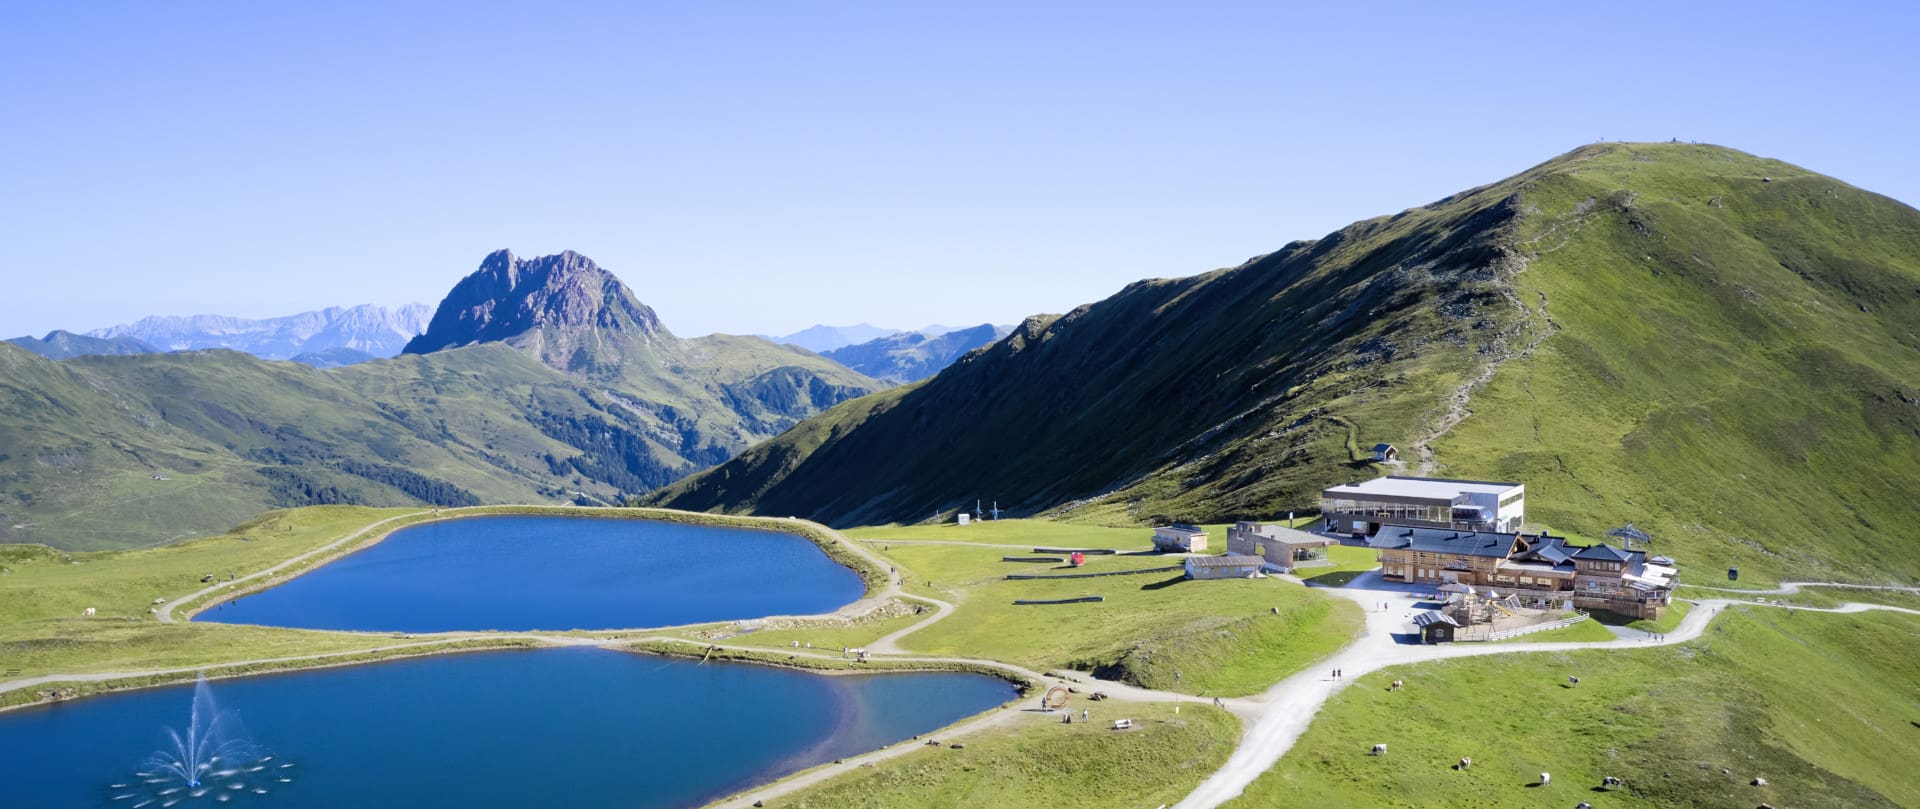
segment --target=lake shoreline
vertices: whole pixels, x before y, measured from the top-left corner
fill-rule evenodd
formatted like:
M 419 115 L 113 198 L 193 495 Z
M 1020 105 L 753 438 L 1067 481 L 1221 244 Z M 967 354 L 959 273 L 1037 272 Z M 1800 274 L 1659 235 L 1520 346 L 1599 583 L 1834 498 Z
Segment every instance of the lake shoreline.
M 36 696 L 32 700 L 0 704 L 0 714 L 41 706 L 53 706 L 105 695 L 161 688 L 193 682 L 202 675 L 211 681 L 346 667 L 442 655 L 555 648 L 563 646 L 523 637 L 502 637 L 497 639 L 467 638 L 430 641 L 411 646 L 343 652 L 308 658 L 236 663 L 149 674 L 136 673 L 110 679 L 92 680 L 66 680 L 42 683 L 37 688 L 0 692 L 0 700 L 8 694 L 23 693 Z M 69 690 L 70 694 L 52 697 L 39 697 L 43 692 Z
M 612 648 L 627 653 L 728 663 L 741 663 L 806 671 L 830 676 L 869 674 L 948 672 L 971 673 L 994 677 L 1016 686 L 1024 696 L 1036 687 L 1031 679 L 1012 670 L 991 665 L 948 661 L 921 661 L 909 659 L 875 658 L 865 663 L 847 659 L 838 659 L 820 656 L 825 650 L 814 649 L 806 655 L 789 654 L 776 650 L 754 650 L 708 644 L 687 640 L 647 640 Z
M 869 558 L 847 549 L 848 540 L 815 523 L 792 519 L 711 514 L 663 509 L 620 507 L 593 508 L 570 506 L 502 505 L 441 509 L 393 518 L 394 524 L 377 533 L 326 552 L 304 563 L 300 570 L 287 576 L 270 576 L 235 589 L 212 593 L 175 608 L 176 620 L 189 623 L 201 613 L 244 596 L 255 594 L 287 583 L 348 556 L 375 547 L 401 530 L 439 522 L 498 516 L 537 516 L 637 520 L 780 533 L 801 537 L 819 548 L 828 558 L 853 572 L 862 581 L 863 591 L 858 599 L 833 611 L 802 616 L 770 616 L 766 617 L 821 617 L 840 614 L 872 601 L 886 589 L 890 579 Z

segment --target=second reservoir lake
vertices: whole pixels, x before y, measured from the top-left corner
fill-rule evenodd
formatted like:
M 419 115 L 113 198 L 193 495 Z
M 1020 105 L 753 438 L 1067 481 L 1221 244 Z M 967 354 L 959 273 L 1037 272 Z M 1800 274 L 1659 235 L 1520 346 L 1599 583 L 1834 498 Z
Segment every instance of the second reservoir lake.
M 331 630 L 417 632 L 642 628 L 770 616 L 827 613 L 861 597 L 862 579 L 805 538 L 786 533 L 630 519 L 541 516 L 492 516 L 441 521 L 400 529 L 384 540 L 269 589 L 209 608 L 195 617 L 197 621 Z

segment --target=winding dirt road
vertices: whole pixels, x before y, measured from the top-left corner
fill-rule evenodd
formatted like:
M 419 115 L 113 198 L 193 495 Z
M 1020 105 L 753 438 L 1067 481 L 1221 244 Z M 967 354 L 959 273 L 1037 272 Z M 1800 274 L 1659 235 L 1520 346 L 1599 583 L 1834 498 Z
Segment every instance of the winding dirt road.
M 1403 592 L 1349 588 L 1324 588 L 1325 592 L 1354 600 L 1368 610 L 1366 635 L 1338 653 L 1317 663 L 1314 669 L 1288 678 L 1252 700 L 1260 704 L 1239 746 L 1226 764 L 1178 805 L 1175 809 L 1210 809 L 1237 797 L 1252 781 L 1272 767 L 1296 742 L 1322 706 L 1359 676 L 1392 665 L 1498 654 L 1527 654 L 1588 649 L 1633 649 L 1685 643 L 1699 638 L 1715 615 L 1731 605 L 1764 606 L 1730 599 L 1701 600 L 1664 640 L 1511 644 L 1481 644 L 1459 643 L 1433 646 L 1400 644 L 1393 639 L 1394 632 L 1404 632 L 1412 615 Z M 1851 602 L 1835 608 L 1778 607 L 1810 611 L 1848 613 L 1883 610 L 1920 615 L 1920 610 Z M 1337 667 L 1346 675 L 1336 681 L 1327 674 Z M 1385 600 L 1392 609 L 1380 613 L 1375 605 Z

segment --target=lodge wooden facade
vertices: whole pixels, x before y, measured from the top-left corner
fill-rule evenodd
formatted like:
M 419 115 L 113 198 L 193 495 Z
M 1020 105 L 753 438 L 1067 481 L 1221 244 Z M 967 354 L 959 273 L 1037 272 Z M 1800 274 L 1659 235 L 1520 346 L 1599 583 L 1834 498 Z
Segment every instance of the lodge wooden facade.
M 1678 573 L 1670 560 L 1658 557 L 1649 559 L 1644 551 L 1621 549 L 1605 544 L 1583 547 L 1554 536 L 1463 531 L 1405 526 L 1384 526 L 1368 543 L 1379 552 L 1383 579 L 1396 582 L 1440 585 L 1454 583 L 1487 590 L 1516 593 L 1524 598 L 1570 598 L 1577 608 L 1604 609 L 1641 618 L 1657 618 L 1670 604 Z

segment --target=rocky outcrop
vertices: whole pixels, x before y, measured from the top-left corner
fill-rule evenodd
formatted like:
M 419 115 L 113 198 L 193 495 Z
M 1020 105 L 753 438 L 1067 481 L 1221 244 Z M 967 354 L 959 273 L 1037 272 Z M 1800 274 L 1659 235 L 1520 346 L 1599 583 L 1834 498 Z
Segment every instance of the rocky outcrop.
M 671 339 L 653 311 L 636 299 L 626 286 L 587 257 L 572 251 L 530 259 L 519 259 L 506 249 L 487 255 L 477 271 L 460 281 L 440 304 L 425 332 L 407 344 L 403 353 L 421 354 L 458 346 L 501 341 L 532 351 L 549 365 L 568 371 L 619 363 L 619 350 L 607 351 L 606 342 L 618 344 L 657 335 Z

